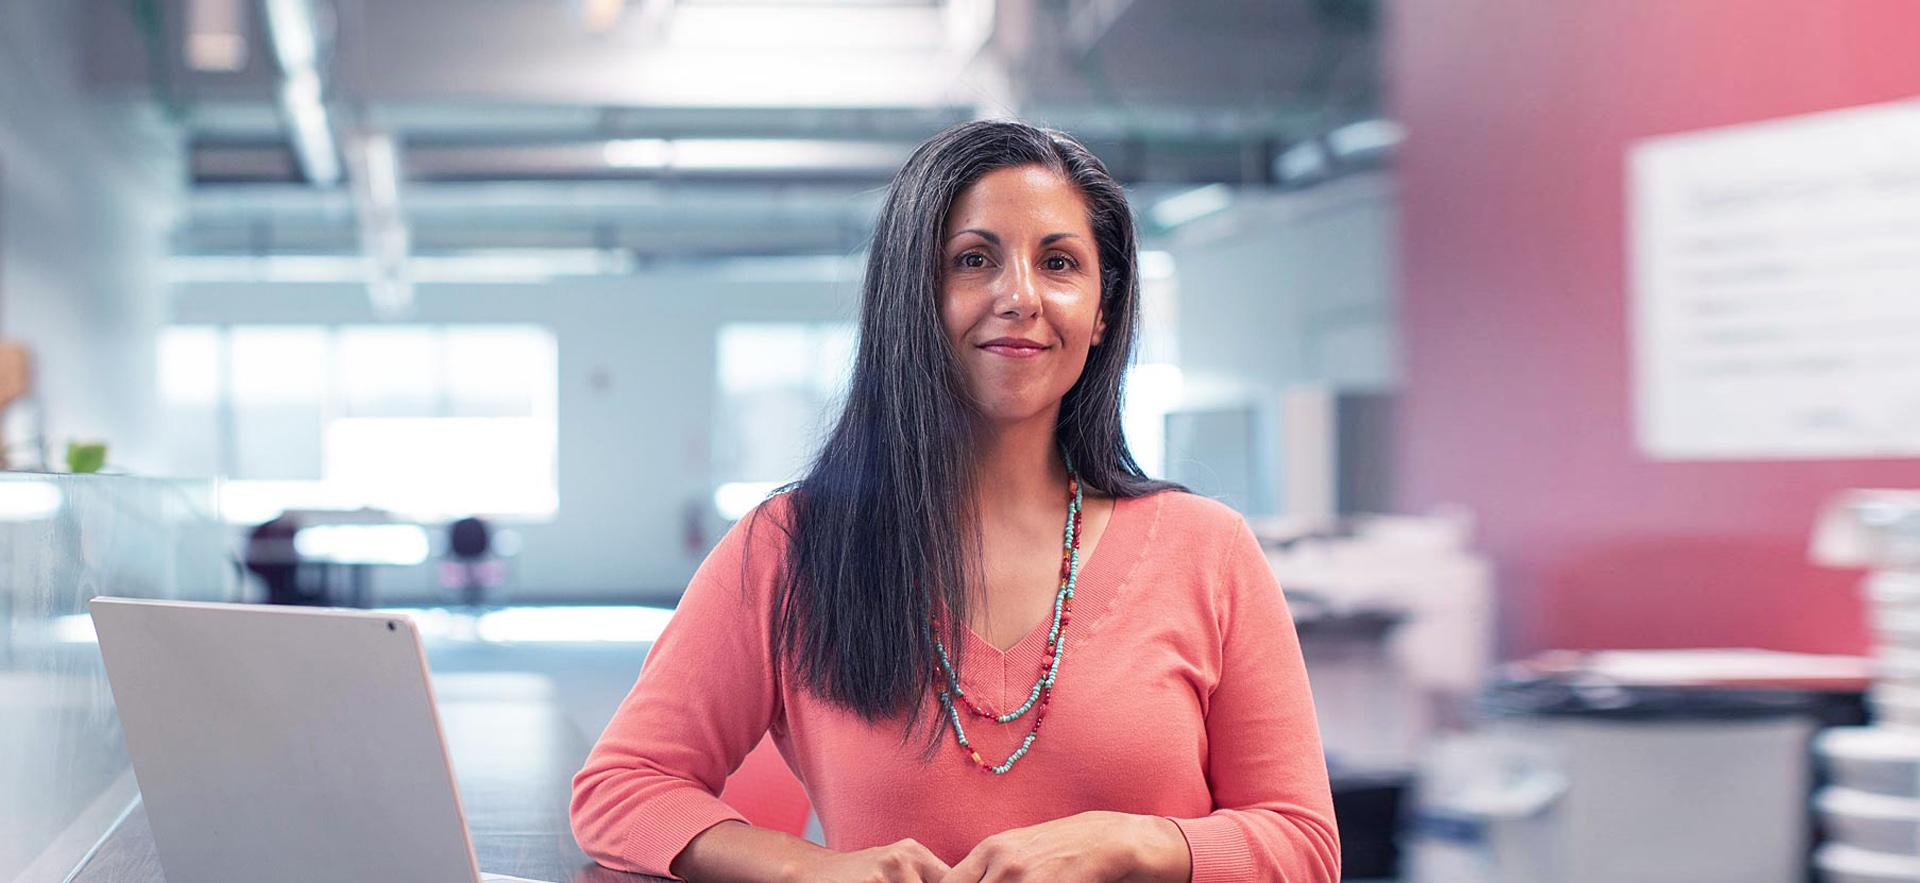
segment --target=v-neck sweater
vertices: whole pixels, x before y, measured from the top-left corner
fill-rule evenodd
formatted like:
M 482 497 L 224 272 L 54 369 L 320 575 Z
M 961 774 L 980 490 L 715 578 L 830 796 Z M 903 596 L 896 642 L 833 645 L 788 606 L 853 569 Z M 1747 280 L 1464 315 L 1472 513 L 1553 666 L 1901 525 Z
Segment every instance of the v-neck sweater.
M 1077 576 L 1071 622 L 1045 722 L 1028 753 L 1004 776 L 980 770 L 947 732 L 931 762 L 923 761 L 924 730 L 902 741 L 903 717 L 871 724 L 807 690 L 770 656 L 770 614 L 777 571 L 785 555 L 792 494 L 774 495 L 732 526 L 700 565 L 672 617 L 647 655 L 634 685 L 574 778 L 570 819 L 584 852 L 611 868 L 669 876 L 670 863 L 695 836 L 720 821 L 746 819 L 716 797 L 728 776 L 767 733 L 807 791 L 830 849 L 853 850 L 914 838 L 951 866 L 989 835 L 1095 809 L 1161 816 L 1178 825 L 1190 850 L 1193 881 L 1338 881 L 1339 845 L 1324 758 L 1299 642 L 1280 587 L 1245 517 L 1217 500 L 1176 490 L 1116 499 L 1109 522 Z M 1008 712 L 1023 703 L 1041 667 L 1049 622 L 1043 621 L 1003 653 L 969 629 L 958 662 L 964 692 L 993 712 Z M 1001 725 L 960 708 L 969 741 L 991 763 L 1005 759 L 1029 730 L 1030 716 Z M 940 716 L 938 700 L 927 696 L 921 714 Z

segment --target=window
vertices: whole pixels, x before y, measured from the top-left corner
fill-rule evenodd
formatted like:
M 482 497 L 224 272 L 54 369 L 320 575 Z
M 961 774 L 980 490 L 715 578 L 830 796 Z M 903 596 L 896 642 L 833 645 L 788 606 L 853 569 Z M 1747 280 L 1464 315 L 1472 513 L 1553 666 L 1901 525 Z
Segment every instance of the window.
M 721 326 L 717 340 L 718 397 L 715 410 L 714 453 L 715 506 L 723 518 L 739 519 L 775 487 L 799 477 L 831 427 L 850 380 L 857 328 L 850 322 L 827 323 L 736 323 Z
M 184 474 L 223 474 L 222 509 L 230 522 L 257 524 L 288 508 L 381 508 L 426 521 L 466 515 L 549 517 L 558 509 L 555 469 L 557 358 L 553 335 L 542 327 L 514 325 L 173 326 L 160 341 L 160 386 L 169 411 L 168 444 L 174 469 Z

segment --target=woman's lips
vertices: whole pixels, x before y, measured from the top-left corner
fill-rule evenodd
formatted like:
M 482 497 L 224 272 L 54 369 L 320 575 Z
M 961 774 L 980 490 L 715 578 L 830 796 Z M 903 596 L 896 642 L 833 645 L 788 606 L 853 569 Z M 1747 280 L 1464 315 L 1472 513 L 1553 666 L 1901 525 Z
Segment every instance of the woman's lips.
M 1032 347 L 991 345 L 981 347 L 982 349 L 999 355 L 1021 359 L 1035 357 L 1047 351 L 1046 347 Z

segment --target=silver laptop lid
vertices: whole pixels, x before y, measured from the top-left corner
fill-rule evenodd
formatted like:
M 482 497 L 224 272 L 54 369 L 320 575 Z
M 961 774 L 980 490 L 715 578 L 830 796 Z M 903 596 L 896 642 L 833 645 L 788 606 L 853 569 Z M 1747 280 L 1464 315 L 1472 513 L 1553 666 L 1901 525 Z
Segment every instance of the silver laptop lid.
M 96 598 L 90 605 L 115 702 L 163 867 L 169 879 L 195 881 L 416 881 L 420 883 L 471 883 L 480 878 L 438 721 L 417 629 L 406 617 L 361 611 Z

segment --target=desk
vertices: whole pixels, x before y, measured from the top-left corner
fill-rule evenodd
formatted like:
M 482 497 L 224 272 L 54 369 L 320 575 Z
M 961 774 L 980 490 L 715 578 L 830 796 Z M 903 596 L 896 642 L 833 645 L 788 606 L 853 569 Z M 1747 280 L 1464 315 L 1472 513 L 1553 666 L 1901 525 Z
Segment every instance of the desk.
M 482 870 L 556 883 L 638 883 L 665 879 L 618 872 L 597 865 L 580 851 L 571 834 L 567 815 L 571 777 L 584 760 L 590 744 L 564 717 L 549 698 L 511 695 L 503 699 L 441 699 L 440 710 L 462 800 Z M 72 883 L 160 883 L 164 880 L 143 806 L 134 807 Z M 272 873 L 261 873 L 251 879 L 273 883 Z

